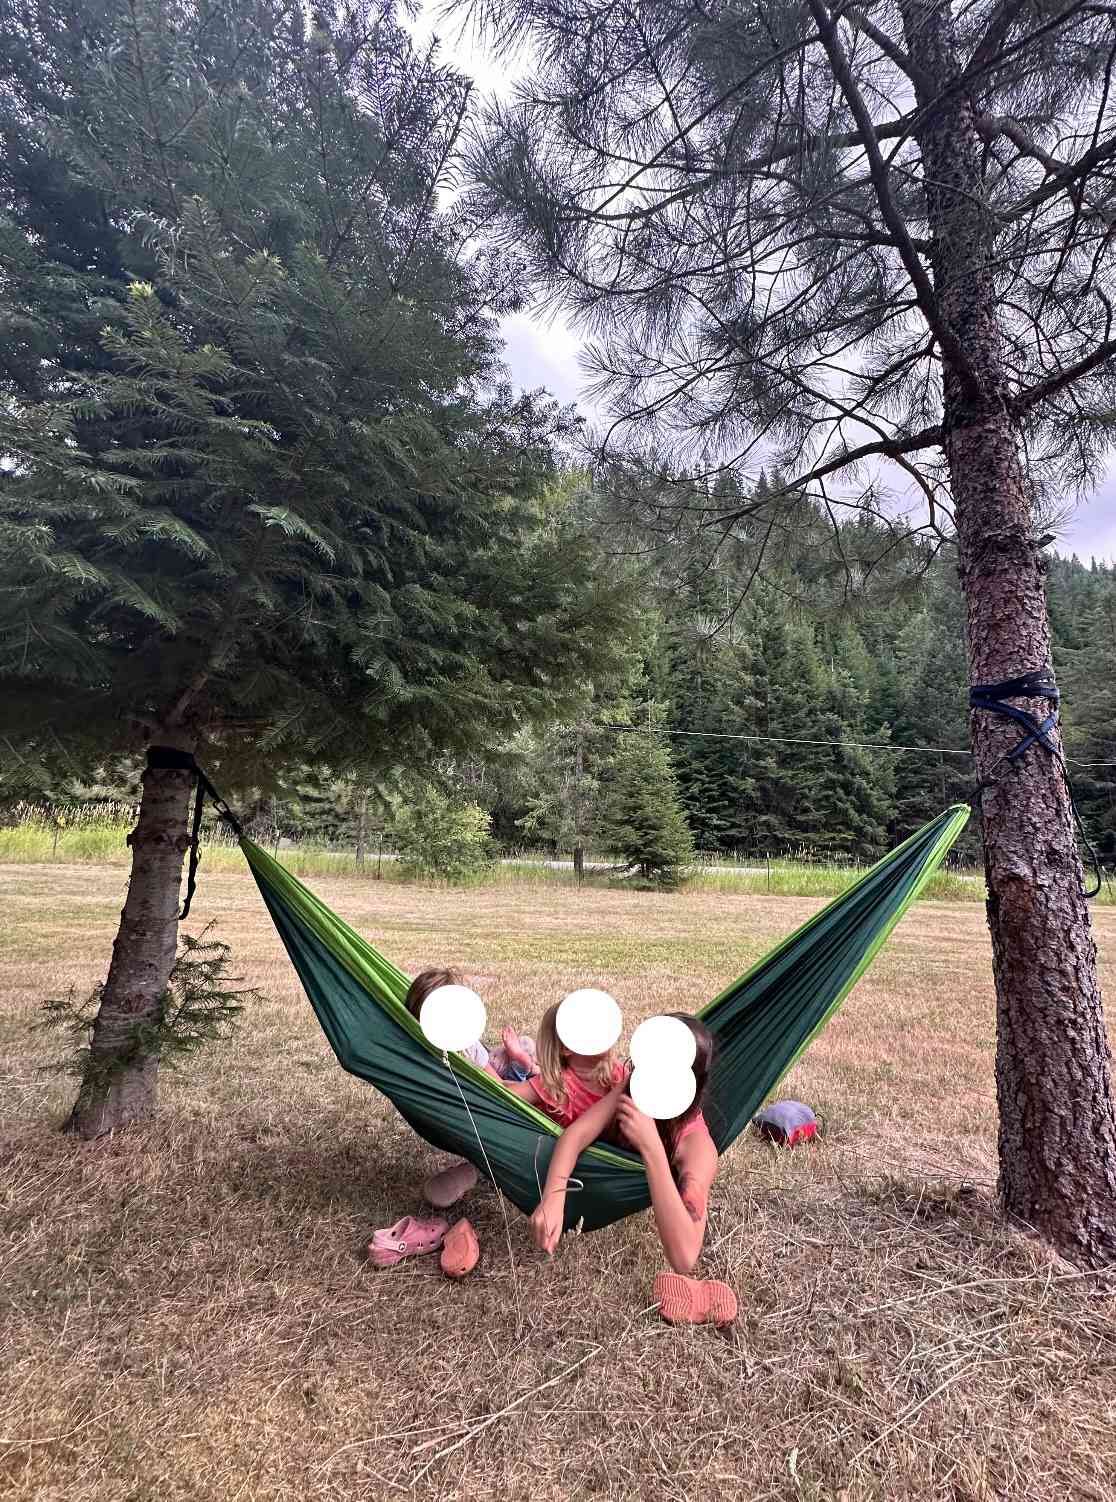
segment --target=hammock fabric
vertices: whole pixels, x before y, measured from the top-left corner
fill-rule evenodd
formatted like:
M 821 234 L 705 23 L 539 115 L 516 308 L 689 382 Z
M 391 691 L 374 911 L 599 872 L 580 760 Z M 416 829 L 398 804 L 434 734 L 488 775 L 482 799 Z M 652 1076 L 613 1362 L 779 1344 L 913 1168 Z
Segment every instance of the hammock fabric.
M 264 900 L 340 1065 L 386 1094 L 409 1124 L 431 1144 L 471 1160 L 526 1214 L 536 1208 L 559 1127 L 460 1055 L 444 1055 L 430 1045 L 403 1004 L 410 980 L 257 845 L 240 841 Z M 719 1152 L 727 1149 L 847 995 L 963 829 L 969 807 L 958 804 L 917 832 L 704 1008 L 699 1014 L 716 1036 L 717 1052 L 703 1110 Z M 581 1221 L 584 1230 L 595 1230 L 650 1205 L 649 1188 L 640 1157 L 618 1148 L 598 1143 L 582 1155 L 574 1172 L 584 1187 L 567 1194 L 566 1227 Z

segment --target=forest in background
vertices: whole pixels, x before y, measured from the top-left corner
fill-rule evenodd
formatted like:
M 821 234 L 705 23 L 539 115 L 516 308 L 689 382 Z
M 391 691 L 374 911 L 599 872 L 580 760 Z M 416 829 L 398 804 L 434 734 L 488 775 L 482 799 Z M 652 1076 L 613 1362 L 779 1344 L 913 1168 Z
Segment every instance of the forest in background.
M 650 848 L 648 871 L 684 863 L 696 851 L 729 857 L 790 856 L 869 861 L 972 790 L 962 601 L 952 546 L 861 513 L 836 528 L 818 506 L 801 498 L 793 523 L 775 543 L 743 521 L 712 555 L 692 548 L 666 565 L 653 537 L 610 529 L 608 502 L 575 473 L 561 486 L 570 511 L 628 573 L 630 608 L 640 621 L 624 682 L 598 694 L 587 684 L 580 716 L 521 730 L 484 754 L 400 768 L 388 782 L 335 775 L 322 764 L 285 769 L 269 786 L 237 789 L 247 825 L 267 840 L 312 840 L 363 851 L 426 828 L 432 838 L 496 852 L 534 848 L 556 853 L 631 851 L 632 864 Z M 1108 864 L 1116 853 L 1116 688 L 1110 666 L 1116 645 L 1116 567 L 1050 554 L 1047 576 L 1063 724 L 1075 795 L 1086 832 Z M 121 761 L 109 766 L 73 767 L 73 776 L 43 787 L 8 782 L 4 800 L 9 819 L 18 799 L 54 807 L 134 800 L 141 763 Z M 962 861 L 980 854 L 974 827 L 956 851 Z M 780 484 L 763 476 L 757 493 Z

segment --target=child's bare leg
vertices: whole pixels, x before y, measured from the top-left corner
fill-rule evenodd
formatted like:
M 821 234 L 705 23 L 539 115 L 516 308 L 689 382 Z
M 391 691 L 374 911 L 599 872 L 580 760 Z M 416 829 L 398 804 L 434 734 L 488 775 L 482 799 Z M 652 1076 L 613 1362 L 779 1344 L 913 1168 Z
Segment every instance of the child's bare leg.
M 502 1036 L 502 1043 L 508 1060 L 523 1069 L 530 1071 L 535 1067 L 535 1061 L 531 1054 L 524 1048 L 517 1033 L 510 1026 L 504 1029 Z

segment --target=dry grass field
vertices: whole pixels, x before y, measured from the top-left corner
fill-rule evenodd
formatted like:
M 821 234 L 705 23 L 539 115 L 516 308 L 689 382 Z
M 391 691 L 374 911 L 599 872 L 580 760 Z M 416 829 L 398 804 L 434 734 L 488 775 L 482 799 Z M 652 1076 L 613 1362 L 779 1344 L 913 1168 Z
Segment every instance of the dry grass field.
M 0 1497 L 29 1502 L 238 1502 L 499 1496 L 533 1502 L 580 1498 L 758 1502 L 1116 1498 L 1116 1303 L 994 1216 L 993 1010 L 984 914 L 979 904 L 918 904 L 842 1011 L 786 1082 L 785 1093 L 812 1101 L 828 1122 L 823 1146 L 782 1154 L 745 1140 L 726 1157 L 715 1189 L 704 1269 L 738 1288 L 742 1316 L 731 1334 L 663 1326 L 650 1301 L 658 1247 L 648 1216 L 563 1243 L 552 1263 L 531 1248 L 524 1221 L 511 1211 L 511 1272 L 499 1201 L 484 1187 L 465 1202 L 485 1250 L 475 1276 L 453 1285 L 428 1258 L 377 1273 L 362 1256 L 370 1231 L 420 1207 L 417 1186 L 440 1158 L 412 1135 L 385 1101 L 338 1070 L 247 875 L 203 873 L 192 932 L 214 917 L 248 981 L 264 990 L 236 1038 L 165 1081 L 157 1124 L 81 1147 L 56 1132 L 70 1088 L 42 1071 L 58 1040 L 33 1030 L 42 998 L 101 979 L 124 887 L 119 867 L 0 866 Z M 460 963 L 489 1003 L 490 1024 L 532 1025 L 546 1005 L 575 985 L 604 984 L 621 999 L 629 1031 L 643 1014 L 699 1005 L 817 906 L 805 898 L 501 888 L 462 892 L 321 878 L 322 896 L 408 970 L 436 961 Z M 1116 979 L 1116 912 L 1096 915 L 1109 994 Z

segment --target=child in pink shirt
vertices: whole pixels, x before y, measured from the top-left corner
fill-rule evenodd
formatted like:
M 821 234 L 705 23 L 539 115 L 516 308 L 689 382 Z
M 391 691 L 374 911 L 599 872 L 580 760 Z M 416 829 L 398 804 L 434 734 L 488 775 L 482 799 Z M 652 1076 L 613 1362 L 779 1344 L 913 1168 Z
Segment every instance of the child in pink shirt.
M 556 1019 L 559 1008 L 556 1004 L 548 1010 L 541 1021 L 536 1042 L 537 1072 L 526 1082 L 531 1094 L 524 1089 L 516 1090 L 565 1129 L 625 1079 L 624 1066 L 616 1059 L 612 1049 L 597 1055 L 574 1054 L 562 1044 L 557 1033 Z

